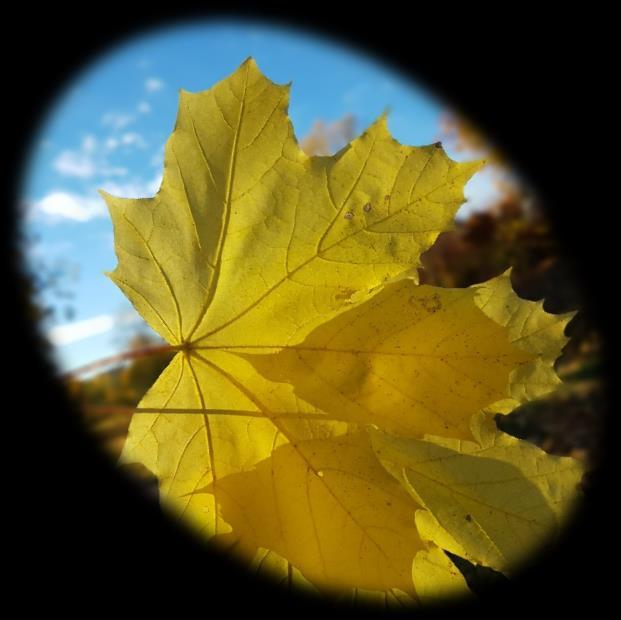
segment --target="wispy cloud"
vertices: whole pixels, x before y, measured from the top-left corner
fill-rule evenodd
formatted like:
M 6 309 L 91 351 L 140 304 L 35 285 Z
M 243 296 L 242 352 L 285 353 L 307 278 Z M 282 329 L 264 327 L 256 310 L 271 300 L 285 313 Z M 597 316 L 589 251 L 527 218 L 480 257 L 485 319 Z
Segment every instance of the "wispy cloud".
M 90 157 L 79 152 L 68 150 L 64 150 L 57 156 L 53 162 L 54 169 L 62 175 L 67 176 L 81 178 L 90 178 L 95 174 L 96 168 L 93 161 Z
M 109 136 L 105 141 L 105 146 L 108 151 L 114 151 L 119 145 L 119 140 L 113 136 Z
M 134 179 L 130 181 L 120 183 L 112 180 L 108 180 L 102 183 L 101 188 L 112 195 L 127 198 L 143 198 L 153 196 L 157 191 L 161 183 L 162 175 L 159 174 L 149 180 L 138 179 Z
M 103 139 L 99 140 L 92 135 L 86 135 L 78 149 L 66 149 L 60 152 L 52 163 L 54 170 L 64 177 L 72 177 L 82 179 L 117 177 L 128 175 L 128 170 L 125 166 L 112 164 L 109 159 L 111 154 L 121 147 L 126 152 L 135 149 L 143 149 L 147 147 L 147 143 L 141 134 L 135 131 L 120 133 L 116 132 Z
M 162 90 L 165 84 L 164 81 L 159 78 L 155 77 L 151 77 L 146 79 L 144 84 L 145 90 L 149 93 L 153 93 Z
M 140 101 L 137 106 L 137 111 L 141 114 L 147 114 L 151 112 L 151 106 L 148 102 L 144 101 Z
M 147 144 L 143 137 L 139 133 L 135 132 L 127 132 L 120 136 L 120 143 L 125 146 L 134 146 L 138 148 L 146 148 Z
M 97 140 L 94 135 L 88 134 L 83 138 L 81 148 L 84 153 L 93 153 L 97 146 Z
M 133 115 L 113 112 L 107 112 L 102 116 L 101 121 L 102 125 L 112 128 L 114 130 L 119 130 L 124 128 L 135 121 L 135 116 Z
M 27 205 L 27 216 L 33 218 L 40 218 L 50 223 L 56 223 L 60 221 L 87 222 L 96 218 L 107 217 L 107 209 L 103 200 L 97 192 L 98 189 L 102 189 L 115 196 L 127 198 L 143 198 L 152 197 L 159 189 L 163 175 L 159 173 L 153 177 L 149 179 L 136 178 L 122 182 L 109 178 L 104 180 L 97 186 L 82 194 L 60 190 L 53 190 L 40 199 Z
M 99 166 L 98 171 L 102 177 L 122 177 L 128 175 L 128 168 L 120 166 L 109 166 L 106 164 Z
M 53 327 L 48 331 L 47 336 L 51 343 L 56 346 L 62 346 L 100 334 L 110 330 L 114 325 L 114 317 L 110 314 L 102 314 L 89 319 L 74 322 Z
M 77 222 L 85 222 L 97 217 L 103 217 L 106 213 L 106 209 L 103 201 L 98 195 L 82 195 L 65 191 L 57 190 L 49 193 L 40 200 L 35 202 L 32 206 L 32 210 L 35 216 L 42 215 L 48 220 L 52 221 L 67 220 L 71 220 Z
M 71 150 L 67 149 L 60 152 L 53 162 L 54 169 L 62 175 L 67 176 L 81 178 L 90 178 L 96 173 L 96 166 L 93 160 L 93 156 L 97 146 L 97 139 L 92 135 L 86 135 L 82 141 L 80 148 L 77 150 Z
M 63 346 L 83 340 L 109 331 L 116 327 L 136 323 L 141 321 L 140 317 L 134 310 L 129 311 L 117 314 L 103 314 L 95 316 L 91 318 L 56 326 L 52 328 L 47 332 L 47 336 L 51 343 L 56 346 Z

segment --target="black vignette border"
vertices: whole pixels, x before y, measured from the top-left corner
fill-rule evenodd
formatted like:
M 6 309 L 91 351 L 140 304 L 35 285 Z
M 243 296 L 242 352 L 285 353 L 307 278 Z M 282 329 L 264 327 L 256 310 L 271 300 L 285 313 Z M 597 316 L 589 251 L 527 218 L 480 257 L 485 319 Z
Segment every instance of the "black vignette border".
M 26 527 L 21 536 L 24 551 L 17 558 L 18 573 L 44 590 L 49 599 L 77 605 L 69 591 L 79 591 L 98 605 L 113 590 L 145 604 L 178 600 L 181 606 L 200 604 L 205 596 L 228 602 L 229 610 L 266 611 L 276 614 L 318 612 L 310 602 L 302 607 L 293 599 L 275 597 L 231 566 L 211 563 L 188 535 L 172 529 L 163 517 L 137 499 L 130 484 L 110 470 L 109 464 L 86 440 L 71 416 L 60 415 L 71 407 L 52 375 L 52 368 L 26 316 L 16 246 L 19 181 L 31 141 L 55 95 L 100 52 L 131 35 L 177 20 L 218 16 L 252 18 L 310 30 L 346 42 L 411 75 L 471 119 L 500 146 L 542 196 L 556 230 L 592 305 L 589 309 L 606 336 L 608 369 L 611 373 L 612 280 L 616 263 L 607 216 L 614 209 L 615 192 L 601 193 L 614 185 L 600 172 L 608 139 L 605 126 L 594 135 L 592 128 L 604 113 L 602 84 L 595 75 L 605 53 L 597 44 L 586 49 L 573 34 L 599 28 L 605 16 L 583 14 L 549 18 L 522 5 L 508 8 L 510 19 L 486 8 L 372 5 L 339 9 L 333 4 L 316 2 L 304 7 L 274 4 L 261 9 L 212 3 L 201 8 L 140 9 L 108 4 L 95 12 L 91 6 L 17 7 L 13 21 L 20 44 L 5 39 L 5 148 L 6 160 L 3 261 L 9 293 L 3 306 L 10 324 L 8 348 L 18 358 L 12 366 L 8 389 L 28 395 L 25 407 L 20 397 L 12 406 L 10 442 L 17 460 L 27 463 L 25 475 L 17 480 L 17 495 L 35 507 L 22 510 L 21 499 L 7 508 Z M 604 457 L 585 505 L 564 540 L 511 586 L 491 593 L 469 610 L 492 616 L 510 609 L 515 613 L 559 614 L 587 610 L 612 598 L 612 573 L 603 568 L 614 550 L 609 541 L 616 538 L 606 496 L 610 491 L 610 446 L 604 446 Z M 615 435 L 610 415 L 604 441 Z M 34 445 L 19 439 L 34 434 Z

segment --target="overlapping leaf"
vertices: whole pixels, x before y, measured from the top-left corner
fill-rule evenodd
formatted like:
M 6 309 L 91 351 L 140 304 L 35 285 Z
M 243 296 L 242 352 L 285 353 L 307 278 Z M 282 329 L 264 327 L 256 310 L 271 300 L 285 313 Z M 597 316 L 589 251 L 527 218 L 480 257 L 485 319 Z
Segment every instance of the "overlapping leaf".
M 482 443 L 434 438 L 424 440 L 391 436 L 374 430 L 371 435 L 375 451 L 387 470 L 400 480 L 416 500 L 430 512 L 425 515 L 420 514 L 418 524 L 425 538 L 473 561 L 506 572 L 514 571 L 526 557 L 543 544 L 551 542 L 558 530 L 559 520 L 568 514 L 575 499 L 575 491 L 581 477 L 581 468 L 574 459 L 550 456 L 535 446 L 518 440 L 498 431 L 490 432 Z
M 289 88 L 273 85 L 249 59 L 231 76 L 202 94 L 181 93 L 177 125 L 167 144 L 163 185 L 155 198 L 136 200 L 105 196 L 114 222 L 118 266 L 111 275 L 149 324 L 180 351 L 140 403 L 131 424 L 122 459 L 141 462 L 159 478 L 162 501 L 206 537 L 231 544 L 256 571 L 270 570 L 281 580 L 351 597 L 399 605 L 415 600 L 425 602 L 466 586 L 441 547 L 456 550 L 474 560 L 503 568 L 519 556 L 506 546 L 500 514 L 532 512 L 545 530 L 554 527 L 577 470 L 564 476 L 548 456 L 473 423 L 488 411 L 507 412 L 523 399 L 536 397 L 557 383 L 552 366 L 562 347 L 566 317 L 558 319 L 513 294 L 508 276 L 465 290 L 418 286 L 414 274 L 422 253 L 448 228 L 463 198 L 463 186 L 481 163 L 453 163 L 439 146 L 405 147 L 390 137 L 384 116 L 334 157 L 308 157 L 299 149 L 286 113 Z M 469 486 L 466 519 L 449 511 L 464 484 Z M 494 515 L 479 514 L 473 505 L 483 500 L 494 506 Z M 539 539 L 539 529 L 520 530 L 523 543 Z M 516 511 L 513 489 L 533 503 Z M 516 482 L 503 484 L 509 472 Z M 486 548 L 482 534 L 493 540 Z
M 420 436 L 426 433 L 466 438 L 470 438 L 470 417 L 481 409 L 506 398 L 509 376 L 534 360 L 534 355 L 510 343 L 510 333 L 480 310 L 477 289 L 444 289 L 428 286 L 418 286 L 408 277 L 386 286 L 369 301 L 355 307 L 316 329 L 300 344 L 285 347 L 273 355 L 244 355 L 266 378 L 291 384 L 297 396 L 322 410 L 352 422 L 380 425 L 384 430 L 398 434 Z

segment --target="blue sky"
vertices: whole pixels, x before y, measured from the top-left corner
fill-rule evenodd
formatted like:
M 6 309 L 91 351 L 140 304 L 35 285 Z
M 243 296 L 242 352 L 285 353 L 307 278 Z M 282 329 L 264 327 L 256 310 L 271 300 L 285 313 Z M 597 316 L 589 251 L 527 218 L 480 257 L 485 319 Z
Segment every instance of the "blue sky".
M 161 179 L 163 146 L 174 125 L 179 88 L 195 92 L 208 88 L 234 71 L 245 58 L 253 55 L 263 72 L 277 83 L 293 82 L 290 111 L 297 138 L 303 138 L 318 118 L 329 123 L 353 113 L 358 134 L 383 111 L 389 108 L 389 127 L 398 140 L 411 145 L 427 144 L 441 138 L 440 117 L 449 107 L 412 81 L 357 50 L 305 33 L 258 23 L 210 22 L 181 25 L 144 34 L 108 51 L 74 78 L 50 110 L 34 145 L 23 185 L 24 229 L 39 239 L 26 247 L 26 258 L 33 264 L 42 261 L 50 265 L 61 262 L 69 268 L 65 287 L 73 292 L 71 321 L 58 314 L 41 327 L 53 343 L 60 368 L 65 371 L 119 351 L 128 333 L 140 324 L 130 304 L 103 273 L 115 267 L 112 227 L 98 188 L 126 197 L 151 196 L 157 191 Z M 467 187 L 468 209 L 484 208 L 497 195 L 490 172 L 478 174 Z M 58 298 L 51 291 L 43 295 L 47 304 L 58 305 Z

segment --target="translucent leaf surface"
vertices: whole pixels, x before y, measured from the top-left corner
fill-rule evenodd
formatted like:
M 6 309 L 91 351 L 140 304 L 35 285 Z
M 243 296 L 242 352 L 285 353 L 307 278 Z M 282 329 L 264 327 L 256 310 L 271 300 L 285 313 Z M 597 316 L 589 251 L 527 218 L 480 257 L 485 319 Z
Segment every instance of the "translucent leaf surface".
M 505 412 L 526 399 L 537 397 L 558 383 L 552 366 L 565 341 L 563 331 L 568 318 L 549 315 L 537 304 L 517 298 L 507 275 L 466 290 L 419 286 L 414 276 L 421 257 L 442 231 L 450 229 L 467 181 L 483 163 L 454 163 L 439 145 L 409 147 L 392 139 L 384 116 L 333 157 L 309 157 L 300 150 L 287 115 L 289 88 L 268 81 L 250 58 L 232 75 L 201 94 L 181 93 L 176 127 L 166 145 L 164 179 L 155 198 L 127 199 L 104 195 L 113 219 L 118 266 L 110 275 L 149 324 L 177 350 L 176 356 L 143 398 L 133 417 L 121 460 L 142 463 L 158 477 L 164 505 L 208 539 L 232 549 L 251 570 L 272 576 L 284 585 L 338 596 L 356 603 L 373 601 L 388 607 L 401 607 L 463 589 L 463 581 L 438 546 L 503 569 L 520 556 L 517 546 L 530 547 L 558 523 L 565 510 L 577 469 L 555 462 L 530 445 L 498 434 L 485 412 Z
M 424 440 L 397 437 L 371 429 L 371 437 L 376 454 L 389 472 L 404 484 L 414 499 L 431 512 L 431 517 L 417 517 L 417 524 L 422 525 L 425 538 L 484 565 L 506 572 L 517 567 L 522 560 L 558 532 L 559 519 L 569 513 L 583 469 L 575 459 L 551 456 L 535 446 L 497 431 L 489 432 L 482 443 L 436 438 Z

